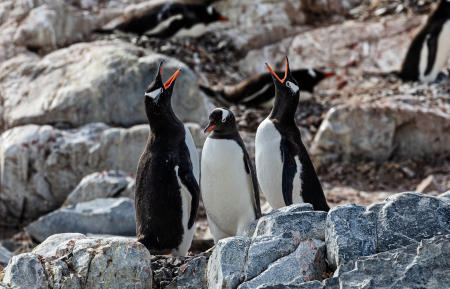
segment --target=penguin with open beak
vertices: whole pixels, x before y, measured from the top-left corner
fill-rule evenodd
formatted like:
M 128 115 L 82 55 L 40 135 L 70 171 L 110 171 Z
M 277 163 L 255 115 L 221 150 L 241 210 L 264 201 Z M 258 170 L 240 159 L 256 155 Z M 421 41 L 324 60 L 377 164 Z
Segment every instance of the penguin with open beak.
M 255 158 L 257 175 L 262 192 L 271 206 L 275 209 L 295 203 L 307 202 L 312 204 L 315 210 L 329 211 L 320 182 L 301 138 L 300 132 L 295 122 L 295 114 L 299 100 L 300 86 L 290 72 L 288 58 L 286 57 L 284 78 L 280 78 L 266 62 L 267 68 L 271 74 L 275 89 L 275 100 L 274 105 L 268 117 L 261 123 L 257 129 L 255 141 Z
M 176 116 L 171 105 L 171 98 L 176 80 L 180 73 L 180 68 L 165 82 L 163 82 L 163 63 L 161 61 L 154 80 L 148 87 L 144 95 L 145 109 L 150 127 L 150 134 L 145 148 L 139 160 L 137 170 L 135 192 L 135 206 L 137 237 L 138 241 L 145 245 L 152 254 L 171 254 L 179 256 L 185 256 L 190 248 L 194 232 L 194 223 L 197 213 L 199 202 L 199 163 L 198 154 L 190 132 Z

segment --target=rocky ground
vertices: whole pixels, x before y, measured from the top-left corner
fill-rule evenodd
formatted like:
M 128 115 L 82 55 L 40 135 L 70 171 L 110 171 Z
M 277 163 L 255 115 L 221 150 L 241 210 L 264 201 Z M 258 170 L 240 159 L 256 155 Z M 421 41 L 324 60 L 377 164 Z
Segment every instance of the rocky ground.
M 364 206 L 382 202 L 388 197 L 400 192 L 413 191 L 436 196 L 450 189 L 450 83 L 404 83 L 387 74 L 399 68 L 409 43 L 434 4 L 429 0 L 405 1 L 342 0 L 338 1 L 250 1 L 228 0 L 215 3 L 215 7 L 231 20 L 227 23 L 215 23 L 207 26 L 205 34 L 197 38 L 180 35 L 166 40 L 156 39 L 117 32 L 109 35 L 92 33 L 117 17 L 132 14 L 135 9 L 150 9 L 152 5 L 142 0 L 72 1 L 69 5 L 55 0 L 43 0 L 25 3 L 10 0 L 0 3 L 0 168 L 1 178 L 0 201 L 0 270 L 13 255 L 34 251 L 17 259 L 18 265 L 34 263 L 44 276 L 52 275 L 53 281 L 44 285 L 54 289 L 63 284 L 83 287 L 96 281 L 84 274 L 85 266 L 71 257 L 68 268 L 56 261 L 68 252 L 41 252 L 37 246 L 48 237 L 58 233 L 77 232 L 84 235 L 56 237 L 58 245 L 72 239 L 69 252 L 79 245 L 81 259 L 86 254 L 93 257 L 99 252 L 119 252 L 106 262 L 113 262 L 130 246 L 141 260 L 148 258 L 140 245 L 129 239 L 107 239 L 105 235 L 134 236 L 133 196 L 135 167 L 148 135 L 148 128 L 142 106 L 142 93 L 153 77 L 158 61 L 167 59 L 164 72 L 169 75 L 180 65 L 183 69 L 174 92 L 173 105 L 176 112 L 189 128 L 200 152 L 205 137 L 201 131 L 210 109 L 221 104 L 201 94 L 197 84 L 222 86 L 236 83 L 256 73 L 266 72 L 264 61 L 281 70 L 285 54 L 289 56 L 291 68 L 313 67 L 335 72 L 336 76 L 320 83 L 312 96 L 302 95 L 295 119 L 315 164 L 330 207 L 354 203 Z M 304 265 L 310 269 L 302 281 L 321 280 L 331 275 L 344 253 L 329 253 L 339 238 L 307 234 L 294 242 L 282 239 L 259 240 L 257 235 L 249 235 L 198 256 L 212 245 L 204 211 L 201 207 L 196 225 L 196 235 L 190 257 L 179 259 L 154 256 L 150 265 L 143 260 L 131 264 L 140 270 L 137 278 L 144 289 L 150 275 L 154 288 L 199 287 L 207 278 L 221 279 L 221 248 L 237 242 L 249 252 L 259 242 L 285 245 L 288 251 L 281 253 L 289 265 L 296 251 L 304 255 L 313 247 L 319 249 L 311 258 L 320 262 L 311 267 L 306 259 Z M 414 249 L 448 245 L 446 238 L 430 239 L 437 234 L 431 229 L 425 236 L 407 236 L 421 243 L 408 247 L 370 250 L 355 257 L 372 255 L 357 261 L 366 264 L 398 254 L 407 259 L 424 257 Z M 254 153 L 254 132 L 269 110 L 232 106 L 242 136 L 252 157 Z M 245 274 L 223 281 L 226 287 L 253 288 L 258 281 L 271 276 L 241 260 L 237 268 L 247 267 Z M 355 264 L 349 263 L 339 268 L 329 280 L 294 288 L 334 288 L 332 284 L 350 284 Z M 15 283 L 10 266 L 0 276 L 5 284 Z M 376 267 L 366 281 L 381 286 L 375 275 L 381 274 Z M 74 270 L 83 281 L 61 278 Z M 362 207 L 344 207 L 337 211 L 363 211 Z M 302 285 L 289 277 L 279 284 Z M 334 215 L 321 216 L 323 222 L 333 222 Z M 206 277 L 192 278 L 200 267 Z M 264 213 L 272 210 L 263 199 Z M 216 264 L 208 264 L 211 253 Z M 264 265 L 272 264 L 280 255 Z M 324 263 L 327 250 L 328 265 Z

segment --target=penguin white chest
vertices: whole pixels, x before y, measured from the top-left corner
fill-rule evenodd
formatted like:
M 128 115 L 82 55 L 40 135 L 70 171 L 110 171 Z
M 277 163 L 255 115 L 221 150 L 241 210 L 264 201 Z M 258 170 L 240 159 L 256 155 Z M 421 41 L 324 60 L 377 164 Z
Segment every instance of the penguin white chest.
M 265 119 L 259 126 L 256 133 L 255 146 L 255 157 L 257 176 L 261 189 L 267 200 L 273 209 L 277 209 L 286 206 L 283 197 L 282 189 L 283 169 L 283 163 L 281 151 L 281 135 L 271 120 Z M 295 156 L 295 161 L 297 166 L 297 170 L 293 180 L 292 199 L 294 203 L 302 202 L 303 200 L 301 196 L 301 173 L 302 167 L 300 162 L 298 156 Z
M 439 73 L 446 63 L 450 54 L 450 20 L 447 20 L 443 26 L 438 36 L 437 43 L 435 58 L 434 62 L 432 65 L 431 71 L 427 74 L 425 74 L 426 68 L 428 65 L 428 55 L 430 52 L 427 43 L 428 38 L 432 36 L 427 35 L 422 48 L 420 58 L 419 69 L 420 75 L 420 79 L 427 82 L 434 81 Z
M 211 230 L 216 240 L 224 237 L 238 235 L 255 217 L 252 200 L 253 194 L 253 189 L 250 175 L 245 171 L 244 156 L 242 149 L 235 140 L 207 138 L 203 147 L 201 162 L 201 190 L 203 202 L 205 207 L 210 224 Z M 221 234 L 218 239 L 216 234 Z

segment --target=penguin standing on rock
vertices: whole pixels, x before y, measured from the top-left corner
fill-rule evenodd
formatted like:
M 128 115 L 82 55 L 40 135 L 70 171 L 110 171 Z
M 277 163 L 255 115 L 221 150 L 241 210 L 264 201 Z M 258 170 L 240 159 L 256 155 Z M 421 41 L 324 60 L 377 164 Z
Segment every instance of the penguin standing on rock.
M 222 89 L 215 89 L 205 86 L 200 85 L 200 87 L 205 94 L 227 105 L 232 104 L 242 104 L 249 107 L 272 107 L 275 93 L 275 88 L 272 81 L 272 77 L 270 73 L 264 73 L 252 77 L 232 87 L 227 86 Z M 301 83 L 304 83 L 300 89 L 313 94 L 314 87 L 325 78 L 333 76 L 335 74 L 331 72 L 324 72 L 312 68 L 308 69 L 299 69 L 291 71 L 294 79 Z
M 164 83 L 162 82 L 163 64 L 161 61 L 155 80 L 149 86 L 145 93 L 145 108 L 151 130 L 145 149 L 140 158 L 137 170 L 135 193 L 135 203 L 137 234 L 138 241 L 145 245 L 152 254 L 171 254 L 179 256 L 186 255 L 190 247 L 194 232 L 194 222 L 196 217 L 199 201 L 199 163 L 197 151 L 190 133 L 174 113 L 171 106 L 171 98 L 175 80 L 180 72 L 180 68 Z
M 427 82 L 435 81 L 447 61 L 450 54 L 450 0 L 441 0 L 436 8 L 429 17 L 425 25 L 413 39 L 403 63 L 401 70 L 397 73 L 399 77 L 405 80 L 415 81 L 419 80 Z
M 329 211 L 329 209 L 320 183 L 306 149 L 302 142 L 300 133 L 294 119 L 299 99 L 299 85 L 290 73 L 288 61 L 286 56 L 286 66 L 283 80 L 266 64 L 272 76 L 275 87 L 275 103 L 269 115 L 259 126 L 256 133 L 255 148 L 256 171 L 261 189 L 270 205 L 275 209 L 295 203 L 305 202 L 312 204 L 315 210 Z
M 202 197 L 206 212 L 210 229 L 216 244 L 219 239 L 242 234 L 245 228 L 253 221 L 261 216 L 258 184 L 255 172 L 244 144 L 238 132 L 233 113 L 225 108 L 217 108 L 210 113 L 208 126 L 205 128 L 205 132 L 211 132 L 203 146 L 201 162 L 201 183 Z

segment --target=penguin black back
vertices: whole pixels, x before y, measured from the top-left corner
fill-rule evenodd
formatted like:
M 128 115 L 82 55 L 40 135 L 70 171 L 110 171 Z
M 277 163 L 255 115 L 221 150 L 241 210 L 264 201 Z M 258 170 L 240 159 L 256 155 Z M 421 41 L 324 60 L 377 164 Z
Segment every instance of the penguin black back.
M 271 101 L 274 97 L 275 93 L 275 88 L 270 73 L 264 73 L 249 78 L 246 80 L 241 82 L 229 90 L 214 90 L 208 87 L 200 86 L 203 92 L 212 97 L 225 104 L 243 104 L 250 107 L 260 106 L 267 102 Z M 291 74 L 295 80 L 301 84 L 300 90 L 312 93 L 315 86 L 325 78 L 333 76 L 335 74 L 320 71 L 315 69 L 296 69 L 291 72 Z M 276 72 L 277 74 L 281 74 L 281 72 Z
M 227 21 L 227 18 L 224 17 L 211 6 L 207 4 L 192 4 L 177 2 L 173 2 L 155 6 L 152 9 L 141 15 L 133 17 L 117 25 L 113 29 L 97 30 L 97 32 L 111 32 L 115 30 L 119 30 L 125 32 L 138 34 L 140 36 L 149 32 L 147 35 L 151 37 L 163 38 L 167 38 L 172 36 L 183 28 L 189 28 L 198 23 L 208 24 L 215 21 Z
M 428 55 L 425 56 L 428 58 L 423 60 L 426 64 L 424 75 L 428 75 L 431 71 L 436 60 L 436 55 L 438 47 L 438 37 L 442 30 L 443 26 L 450 18 L 450 1 L 446 0 L 441 0 L 435 10 L 429 16 L 426 23 L 416 35 L 411 43 L 405 58 L 404 59 L 401 70 L 396 74 L 404 80 L 411 81 L 419 80 L 420 74 L 420 64 L 422 56 L 421 53 L 424 45 L 427 46 Z
M 192 237 L 188 235 L 188 231 L 192 230 L 197 211 L 199 199 L 199 190 L 198 183 L 193 173 L 190 150 L 185 141 L 187 133 L 182 123 L 173 112 L 171 105 L 171 97 L 175 80 L 181 71 L 177 70 L 167 82 L 163 84 L 162 79 L 163 65 L 161 61 L 156 78 L 149 86 L 145 94 L 145 108 L 151 130 L 145 149 L 139 160 L 136 177 L 135 200 L 137 232 L 138 240 L 146 246 L 152 254 L 161 254 L 174 253 L 184 255 L 189 247 Z M 187 189 L 192 197 L 190 206 L 183 205 L 183 188 Z M 188 219 L 187 224 L 182 223 L 185 214 Z M 190 207 L 190 212 L 185 212 L 186 207 Z

